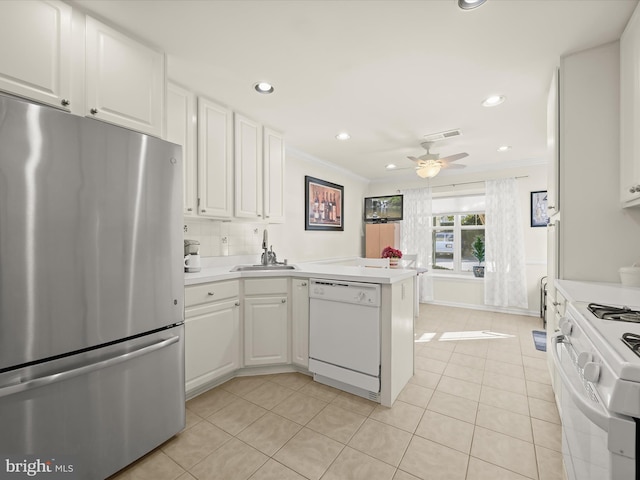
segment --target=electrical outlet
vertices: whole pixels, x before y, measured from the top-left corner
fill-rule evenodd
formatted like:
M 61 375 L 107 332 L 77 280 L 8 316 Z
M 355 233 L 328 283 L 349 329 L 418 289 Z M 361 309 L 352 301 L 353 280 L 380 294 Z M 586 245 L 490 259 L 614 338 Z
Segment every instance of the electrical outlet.
M 222 243 L 225 244 L 228 242 L 228 237 L 224 236 L 223 238 L 222 236 Z
M 188 225 L 185 224 L 184 227 L 184 233 L 188 233 Z

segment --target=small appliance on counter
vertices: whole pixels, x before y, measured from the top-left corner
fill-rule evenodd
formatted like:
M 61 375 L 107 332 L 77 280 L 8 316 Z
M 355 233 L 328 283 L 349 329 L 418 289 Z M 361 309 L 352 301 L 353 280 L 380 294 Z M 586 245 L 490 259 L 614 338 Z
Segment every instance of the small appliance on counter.
M 190 240 L 184 239 L 184 271 L 190 273 L 201 272 L 201 262 L 199 252 L 200 242 L 196 240 Z
M 631 267 L 623 267 L 619 269 L 620 279 L 621 277 L 621 283 L 626 286 L 640 287 L 640 266 L 638 263 L 634 263 Z

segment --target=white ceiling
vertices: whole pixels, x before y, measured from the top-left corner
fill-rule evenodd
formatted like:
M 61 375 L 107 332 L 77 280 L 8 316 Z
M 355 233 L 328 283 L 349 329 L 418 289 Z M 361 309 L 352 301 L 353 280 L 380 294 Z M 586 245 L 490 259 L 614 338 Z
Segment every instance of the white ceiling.
M 405 157 L 424 154 L 420 144 L 426 134 L 460 127 L 464 135 L 439 143 L 434 150 L 443 156 L 464 151 L 470 155 L 461 161 L 468 169 L 442 172 L 448 174 L 539 163 L 546 159 L 546 103 L 551 77 L 561 55 L 618 40 L 638 0 L 490 0 L 474 11 L 460 11 L 455 0 L 236 0 L 232 1 L 212 0 L 76 0 L 74 4 L 167 51 L 169 78 L 284 133 L 288 146 L 340 166 L 370 180 L 391 179 L 413 174 L 410 170 L 389 172 L 383 167 L 390 162 L 409 168 L 413 163 Z M 506 95 L 506 103 L 494 108 L 481 107 L 481 101 L 490 94 Z M 252 88 L 256 81 L 270 81 L 276 89 L 273 95 L 258 95 Z M 339 131 L 349 131 L 352 139 L 340 142 L 334 138 Z M 497 153 L 497 147 L 506 144 L 513 147 L 508 153 Z

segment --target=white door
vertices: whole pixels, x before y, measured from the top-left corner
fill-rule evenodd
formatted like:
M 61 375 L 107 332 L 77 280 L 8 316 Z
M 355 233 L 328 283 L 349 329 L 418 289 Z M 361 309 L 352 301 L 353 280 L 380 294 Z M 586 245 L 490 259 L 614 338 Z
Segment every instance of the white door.
M 234 130 L 235 140 L 235 217 L 254 219 L 258 220 L 263 218 L 262 186 L 262 158 L 261 127 L 255 122 L 239 114 L 235 114 Z
M 250 297 L 245 299 L 244 322 L 245 320 L 244 336 L 245 351 L 244 356 L 245 366 L 287 363 L 288 359 L 288 329 L 286 295 L 276 297 Z
M 0 1 L 0 89 L 15 94 L 69 110 L 69 101 L 71 93 L 71 22 L 72 10 L 70 6 L 60 1 Z
M 183 207 L 185 216 L 195 216 L 197 212 L 197 167 L 196 146 L 195 95 L 189 91 L 173 83 L 167 83 L 167 127 L 166 140 L 183 146 Z
M 202 308 L 202 313 L 190 317 L 185 320 L 185 368 L 186 390 L 189 391 L 239 368 L 240 354 L 240 335 L 239 304 L 237 298 L 227 301 L 217 302 Z
M 285 190 L 284 186 L 285 180 L 285 164 L 284 141 L 282 135 L 266 127 L 263 130 L 263 153 L 264 161 L 263 165 L 264 189 L 264 217 L 270 223 L 285 223 Z
M 309 294 L 308 279 L 292 279 L 292 362 L 305 368 L 308 368 L 309 360 Z
M 233 214 L 232 202 L 233 176 L 233 126 L 232 111 L 204 98 L 198 98 L 198 214 L 201 216 L 217 218 L 231 218 Z
M 132 39 L 90 17 L 86 17 L 86 71 L 87 115 L 141 132 L 162 137 L 165 87 L 165 63 L 164 54 Z

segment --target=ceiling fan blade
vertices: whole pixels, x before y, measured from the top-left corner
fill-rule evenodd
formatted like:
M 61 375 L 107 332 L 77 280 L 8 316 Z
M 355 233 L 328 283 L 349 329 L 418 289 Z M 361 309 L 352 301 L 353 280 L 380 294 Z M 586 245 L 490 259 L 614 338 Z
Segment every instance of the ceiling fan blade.
M 456 164 L 448 164 L 446 163 L 442 165 L 442 168 L 453 169 L 459 169 L 466 168 L 466 165 Z
M 412 156 L 408 156 L 407 158 L 415 162 L 419 162 L 420 160 L 421 159 Z
M 446 162 L 453 162 L 466 157 L 468 156 L 468 153 L 460 153 L 442 158 L 439 160 Z

